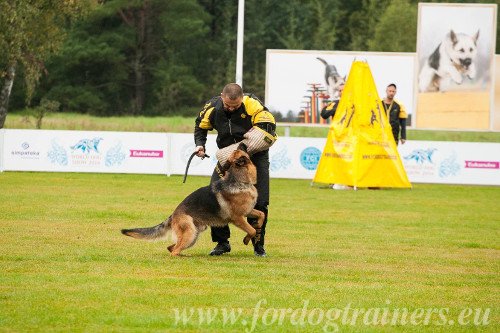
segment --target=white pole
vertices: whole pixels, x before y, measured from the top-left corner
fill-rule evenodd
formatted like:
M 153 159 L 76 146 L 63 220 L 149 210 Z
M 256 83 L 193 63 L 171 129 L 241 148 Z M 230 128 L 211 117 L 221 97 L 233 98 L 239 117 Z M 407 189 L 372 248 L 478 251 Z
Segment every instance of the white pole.
M 244 25 L 244 6 L 245 0 L 238 0 L 238 14 L 237 37 L 237 44 L 236 67 L 236 83 L 242 86 L 243 78 L 243 47 Z

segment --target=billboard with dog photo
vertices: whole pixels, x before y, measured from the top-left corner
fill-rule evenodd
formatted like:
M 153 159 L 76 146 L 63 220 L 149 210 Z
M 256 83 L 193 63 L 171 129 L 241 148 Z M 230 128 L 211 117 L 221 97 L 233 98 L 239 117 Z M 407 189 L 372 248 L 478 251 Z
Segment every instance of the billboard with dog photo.
M 266 73 L 266 106 L 275 114 L 279 113 L 284 117 L 283 121 L 297 121 L 309 123 L 325 123 L 319 116 L 319 112 L 323 106 L 333 99 L 338 99 L 338 87 L 347 80 L 347 76 L 354 60 L 367 61 L 371 69 L 380 99 L 385 97 L 387 84 L 393 83 L 397 85 L 397 93 L 395 98 L 405 106 L 409 118 L 407 124 L 411 123 L 414 106 L 414 53 L 351 52 L 317 51 L 292 50 L 267 50 Z
M 416 127 L 423 128 L 491 129 L 492 125 L 493 93 L 493 64 L 495 45 L 497 5 L 490 4 L 453 4 L 419 3 L 419 11 L 417 45 L 417 94 Z

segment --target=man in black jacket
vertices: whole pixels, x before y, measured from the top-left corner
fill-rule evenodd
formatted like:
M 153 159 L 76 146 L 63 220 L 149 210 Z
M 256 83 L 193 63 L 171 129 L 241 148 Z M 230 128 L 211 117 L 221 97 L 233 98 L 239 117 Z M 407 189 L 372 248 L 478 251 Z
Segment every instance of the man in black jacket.
M 219 149 L 229 146 L 244 139 L 244 134 L 256 126 L 275 137 L 276 123 L 272 115 L 256 96 L 249 94 L 243 94 L 242 88 L 237 83 L 230 83 L 225 86 L 220 96 L 215 96 L 206 103 L 196 119 L 194 133 L 197 156 L 201 157 L 205 156 L 205 147 L 208 130 L 217 130 L 216 142 Z M 257 169 L 257 185 L 258 197 L 255 209 L 265 212 L 265 219 L 261 229 L 256 229 L 257 234 L 252 241 L 255 256 L 266 256 L 264 245 L 265 230 L 268 217 L 269 193 L 269 150 L 267 149 L 250 156 Z M 212 241 L 217 242 L 215 247 L 209 255 L 221 255 L 232 250 L 229 243 L 230 231 L 229 226 L 219 228 L 211 227 Z M 211 184 L 224 175 L 218 162 L 211 179 Z M 256 219 L 249 218 L 248 222 L 253 225 L 257 223 Z
M 404 144 L 406 140 L 406 124 L 407 114 L 405 109 L 403 105 L 399 102 L 394 99 L 397 91 L 397 87 L 393 82 L 387 86 L 386 91 L 386 96 L 382 103 L 388 119 L 392 128 L 393 136 L 397 145 L 400 137 L 401 144 Z
M 338 107 L 339 102 L 344 88 L 346 86 L 343 84 L 341 84 L 338 89 L 339 94 L 339 98 L 334 100 L 331 102 L 321 110 L 321 114 L 320 114 L 323 119 L 327 119 L 331 117 L 333 119 L 334 116 Z

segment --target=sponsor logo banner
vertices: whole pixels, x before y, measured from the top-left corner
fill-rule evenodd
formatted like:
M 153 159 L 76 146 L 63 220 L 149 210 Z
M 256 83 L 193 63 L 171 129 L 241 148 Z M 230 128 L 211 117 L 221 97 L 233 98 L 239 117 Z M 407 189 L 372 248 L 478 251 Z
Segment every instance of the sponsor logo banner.
M 465 161 L 465 167 L 468 168 L 490 169 L 499 169 L 500 167 L 500 162 L 484 161 Z
M 163 156 L 163 151 L 155 150 L 130 150 L 130 157 L 135 157 L 154 158 L 162 158 Z

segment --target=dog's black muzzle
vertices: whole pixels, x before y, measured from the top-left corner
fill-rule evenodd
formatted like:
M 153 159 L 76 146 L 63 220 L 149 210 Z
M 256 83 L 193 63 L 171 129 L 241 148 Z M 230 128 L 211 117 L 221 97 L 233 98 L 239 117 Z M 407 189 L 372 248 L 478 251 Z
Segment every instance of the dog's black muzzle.
M 460 62 L 461 66 L 465 67 L 467 70 L 469 66 L 470 66 L 472 62 L 471 58 L 467 58 L 463 59 L 460 59 Z

